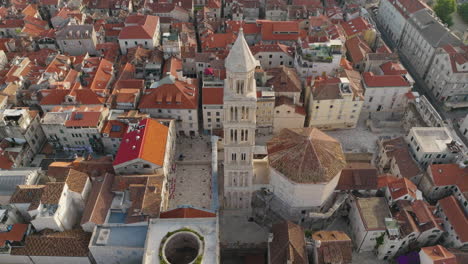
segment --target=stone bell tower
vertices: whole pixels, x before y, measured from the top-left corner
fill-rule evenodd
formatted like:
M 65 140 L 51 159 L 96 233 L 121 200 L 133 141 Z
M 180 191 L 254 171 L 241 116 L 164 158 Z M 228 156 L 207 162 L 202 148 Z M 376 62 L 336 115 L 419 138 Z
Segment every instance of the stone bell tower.
M 255 143 L 256 115 L 256 84 L 254 76 L 255 69 L 258 63 L 252 54 L 244 37 L 242 27 L 240 32 L 225 61 L 225 65 L 227 72 L 227 78 L 224 84 L 224 184 L 224 205 L 226 209 L 250 209 L 253 189 L 253 154 Z

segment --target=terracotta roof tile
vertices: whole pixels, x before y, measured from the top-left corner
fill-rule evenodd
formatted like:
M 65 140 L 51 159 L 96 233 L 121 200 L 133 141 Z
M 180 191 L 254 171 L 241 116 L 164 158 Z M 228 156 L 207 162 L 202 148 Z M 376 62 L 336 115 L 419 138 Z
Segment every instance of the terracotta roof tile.
M 164 84 L 154 89 L 150 89 L 148 93 L 142 96 L 139 105 L 139 109 L 151 108 L 172 109 L 198 109 L 198 93 L 197 80 L 192 79 L 190 83 L 175 80 L 174 83 Z M 180 102 L 177 101 L 180 96 Z
M 416 199 L 418 198 L 416 194 L 418 190 L 416 186 L 411 181 L 406 178 L 401 178 L 388 184 L 388 187 L 390 191 L 390 193 L 393 199 L 397 199 L 402 197 L 408 195 Z
M 63 182 L 49 182 L 45 186 L 41 196 L 40 201 L 43 204 L 50 204 L 54 205 L 58 204 L 60 198 L 62 194 L 65 183 Z
M 361 37 L 357 36 L 346 40 L 345 45 L 348 53 L 352 62 L 356 64 L 359 63 L 364 60 L 367 54 L 372 52 L 371 48 L 369 47 L 365 41 L 363 41 Z
M 410 85 L 407 80 L 403 77 L 399 75 L 375 75 L 371 72 L 364 72 L 363 75 L 363 81 L 367 88 L 368 87 L 410 87 Z
M 459 188 L 461 192 L 468 192 L 468 168 L 462 168 L 457 164 L 432 164 L 428 166 L 432 175 L 432 179 L 435 186 L 444 186 L 455 185 Z
M 107 121 L 106 121 L 101 132 L 101 133 L 106 134 L 111 138 L 123 138 L 128 129 L 128 124 L 125 123 L 118 120 L 109 120 Z
M 320 183 L 327 182 L 334 178 L 346 165 L 345 158 L 340 143 L 335 139 L 315 128 L 305 128 L 303 129 L 283 129 L 267 143 L 267 147 L 270 166 L 294 182 L 303 183 Z
M 299 226 L 289 221 L 286 221 L 273 225 L 272 230 L 273 236 L 273 240 L 270 245 L 270 258 L 269 263 L 274 264 L 294 263 L 300 264 L 304 264 L 308 263 L 308 259 L 303 229 Z
M 49 166 L 47 171 L 47 175 L 50 177 L 54 178 L 57 182 L 65 182 L 72 164 L 71 162 L 52 162 Z
M 100 122 L 102 112 L 92 112 L 90 111 L 86 112 L 80 111 L 76 111 L 71 114 L 70 119 L 65 122 L 65 127 L 97 127 L 99 122 Z
M 394 62 L 390 61 L 380 65 L 380 67 L 384 75 L 404 75 L 408 73 L 406 69 L 398 62 Z
M 83 172 L 75 170 L 76 169 L 70 169 L 67 177 L 66 181 L 65 181 L 69 189 L 70 190 L 74 192 L 81 193 L 83 192 L 85 185 L 89 178 L 89 175 Z
M 372 28 L 372 26 L 363 18 L 359 16 L 357 18 L 341 23 L 341 25 L 346 35 L 349 37 L 359 34 L 365 31 L 373 29 Z
M 421 252 L 422 250 L 428 257 L 432 259 L 432 263 L 435 264 L 461 264 L 463 263 L 458 263 L 456 258 L 454 254 L 449 251 L 444 247 L 440 245 L 435 245 L 437 246 L 425 247 L 421 248 Z
M 45 185 L 18 185 L 14 193 L 11 197 L 10 199 L 10 203 L 30 203 L 39 202 L 45 187 Z
M 317 264 L 338 263 L 352 263 L 352 249 L 353 245 L 351 240 L 346 233 L 339 231 L 319 231 L 312 234 L 312 239 L 316 241 L 320 241 L 320 247 L 316 249 L 318 254 L 317 258 L 318 260 Z
M 354 168 L 352 166 L 348 166 L 341 171 L 340 178 L 338 183 L 335 189 L 338 190 L 375 190 L 378 188 L 377 183 L 377 169 L 371 166 Z
M 203 93 L 202 104 L 205 105 L 221 105 L 223 104 L 224 94 L 224 88 L 205 88 L 204 90 L 203 88 Z
M 464 243 L 468 242 L 468 229 L 465 227 L 468 227 L 468 219 L 463 209 L 453 195 L 440 200 L 439 199 L 439 204 L 443 212 L 454 229 L 461 242 Z
M 45 229 L 39 233 L 27 236 L 26 238 L 24 247 L 16 247 L 12 248 L 11 255 L 44 256 L 82 257 L 87 257 L 89 253 L 88 247 L 92 233 L 88 233 L 77 229 L 60 232 L 56 232 L 49 229 Z
M 216 217 L 216 214 L 214 213 L 203 210 L 192 208 L 177 208 L 175 209 L 163 212 L 160 214 L 160 218 L 197 218 Z
M 156 29 L 159 22 L 159 17 L 155 16 L 145 15 L 147 16 L 139 15 L 131 15 L 133 16 L 128 16 L 125 22 L 127 26 L 122 29 L 119 35 L 118 39 L 153 39 L 153 35 L 155 34 Z
M 136 159 L 141 159 L 163 167 L 164 159 L 166 152 L 166 147 L 169 128 L 152 119 L 144 119 L 138 125 L 143 128 L 127 132 L 124 136 L 114 161 L 114 166 Z
M 276 93 L 288 93 L 292 92 L 299 93 L 302 91 L 302 84 L 297 72 L 294 68 L 290 68 L 283 66 L 278 68 L 274 68 L 267 70 L 267 75 L 271 78 L 266 82 L 266 86 L 272 86 Z
M 91 222 L 95 224 L 104 224 L 107 214 L 112 202 L 114 195 L 111 191 L 112 184 L 114 179 L 114 174 L 105 174 L 103 181 L 94 181 L 88 200 L 85 207 L 81 221 L 82 225 L 88 222 Z

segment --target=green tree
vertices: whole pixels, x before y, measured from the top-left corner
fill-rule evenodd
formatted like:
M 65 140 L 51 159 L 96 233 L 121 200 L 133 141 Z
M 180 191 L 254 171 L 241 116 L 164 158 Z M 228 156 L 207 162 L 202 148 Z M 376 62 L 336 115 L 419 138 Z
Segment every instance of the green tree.
M 435 7 L 434 5 L 434 10 L 437 15 L 442 21 L 444 23 L 448 24 L 449 26 L 453 25 L 453 21 L 452 20 L 451 15 L 455 10 L 456 5 L 455 0 L 437 0 Z
M 466 3 L 459 5 L 457 9 L 459 14 L 464 21 L 468 23 L 468 2 Z

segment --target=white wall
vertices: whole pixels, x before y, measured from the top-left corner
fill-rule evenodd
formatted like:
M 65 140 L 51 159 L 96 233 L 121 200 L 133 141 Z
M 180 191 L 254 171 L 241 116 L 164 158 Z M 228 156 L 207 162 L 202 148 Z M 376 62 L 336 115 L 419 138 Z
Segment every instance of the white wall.
M 270 183 L 276 196 L 289 205 L 289 206 L 302 208 L 319 207 L 328 199 L 333 192 L 339 180 L 339 174 L 336 175 L 330 182 L 321 184 L 301 184 L 295 183 L 289 180 L 279 172 L 270 167 Z
M 375 88 L 369 87 L 365 87 L 365 99 L 363 109 L 363 111 L 375 112 L 380 111 L 394 112 L 397 111 L 404 111 L 406 105 L 405 94 L 411 91 L 411 87 L 379 87 Z

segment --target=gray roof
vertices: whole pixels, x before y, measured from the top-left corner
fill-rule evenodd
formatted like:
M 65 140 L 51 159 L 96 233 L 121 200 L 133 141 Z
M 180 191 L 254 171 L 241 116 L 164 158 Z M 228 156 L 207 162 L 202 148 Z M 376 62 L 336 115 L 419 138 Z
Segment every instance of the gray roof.
M 451 33 L 449 29 L 447 28 L 426 10 L 423 12 L 418 12 L 414 15 L 413 20 L 413 24 L 418 28 L 421 35 L 431 46 L 435 48 L 448 44 L 457 45 L 461 45 L 461 40 Z
M 27 185 L 36 184 L 38 177 L 28 177 L 33 173 L 40 169 L 38 168 L 31 168 L 27 169 L 0 170 L 0 196 L 8 195 L 12 195 L 15 191 L 17 185 Z
M 56 38 L 59 39 L 87 39 L 91 38 L 91 35 L 94 30 L 94 29 L 93 25 L 68 25 L 61 30 L 56 33 Z

